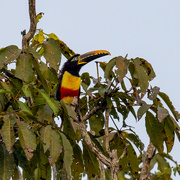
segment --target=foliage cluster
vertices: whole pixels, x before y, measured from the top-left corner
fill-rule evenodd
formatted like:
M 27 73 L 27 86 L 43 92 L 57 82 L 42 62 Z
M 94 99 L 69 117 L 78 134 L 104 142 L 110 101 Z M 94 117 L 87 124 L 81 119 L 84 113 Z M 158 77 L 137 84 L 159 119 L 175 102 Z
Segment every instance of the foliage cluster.
M 0 179 L 20 179 L 21 173 L 18 167 L 22 167 L 23 179 L 51 179 L 53 170 L 57 179 L 81 179 L 83 174 L 87 174 L 89 179 L 97 179 L 101 176 L 100 166 L 100 162 L 84 140 L 78 125 L 72 120 L 76 119 L 76 114 L 71 107 L 63 103 L 55 100 L 54 95 L 58 81 L 59 68 L 63 54 L 67 59 L 75 54 L 71 49 L 54 34 L 46 34 L 40 30 L 34 37 L 28 49 L 23 54 L 18 47 L 13 45 L 0 49 L 0 160 Z M 145 127 L 149 137 L 156 149 L 155 153 L 151 162 L 151 169 L 158 163 L 157 172 L 151 174 L 153 179 L 170 179 L 172 172 L 172 168 L 168 162 L 173 161 L 175 165 L 174 173 L 180 173 L 180 169 L 178 165 L 169 154 L 173 148 L 175 136 L 179 137 L 179 133 L 180 129 L 176 121 L 180 118 L 180 114 L 176 111 L 168 96 L 157 87 L 150 87 L 149 83 L 155 76 L 153 68 L 146 60 L 141 58 L 129 59 L 120 56 L 112 59 L 107 63 L 103 62 L 97 62 L 104 73 L 104 80 L 96 79 L 86 72 L 81 75 L 83 93 L 81 94 L 79 104 L 80 112 L 83 117 L 96 107 L 101 106 L 99 110 L 93 113 L 86 122 L 86 126 L 90 129 L 88 133 L 91 139 L 105 156 L 109 156 L 105 145 L 108 138 L 108 141 L 110 151 L 116 149 L 119 160 L 119 179 L 139 179 L 144 155 L 144 145 L 131 127 L 126 124 L 126 120 L 131 113 L 138 122 L 145 114 Z M 108 125 L 108 137 L 105 131 L 106 116 L 105 112 L 108 108 L 110 120 L 114 124 L 113 128 Z M 106 179 L 110 179 L 110 169 L 105 167 L 105 173 Z M 56 123 L 61 121 L 60 116 L 64 119 L 63 128 Z M 15 64 L 14 68 L 9 69 L 9 65 Z

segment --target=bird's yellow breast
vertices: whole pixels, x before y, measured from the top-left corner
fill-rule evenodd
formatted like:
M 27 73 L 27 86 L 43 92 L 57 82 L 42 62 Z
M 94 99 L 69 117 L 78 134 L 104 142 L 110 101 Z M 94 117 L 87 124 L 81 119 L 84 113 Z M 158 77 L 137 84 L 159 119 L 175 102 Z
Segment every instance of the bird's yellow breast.
M 80 87 L 81 82 L 81 78 L 76 76 L 74 76 L 68 72 L 66 70 L 64 74 L 65 75 L 63 75 L 61 87 L 63 87 L 73 90 L 78 90 Z

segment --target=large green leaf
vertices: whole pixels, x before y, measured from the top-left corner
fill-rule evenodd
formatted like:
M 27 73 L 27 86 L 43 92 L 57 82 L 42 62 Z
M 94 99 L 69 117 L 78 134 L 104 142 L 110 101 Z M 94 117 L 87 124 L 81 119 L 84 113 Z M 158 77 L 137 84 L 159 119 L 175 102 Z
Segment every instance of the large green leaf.
M 164 92 L 159 92 L 159 94 L 158 95 L 162 98 L 169 108 L 174 116 L 176 120 L 180 119 L 180 113 L 177 111 L 175 109 L 172 103 L 167 94 L 163 93 Z
M 50 147 L 51 143 L 51 139 L 52 129 L 51 125 L 47 125 L 46 127 L 42 127 L 40 132 L 43 143 L 44 152 L 46 152 Z
M 20 54 L 19 58 L 17 60 L 16 67 L 15 76 L 20 79 L 24 81 L 29 83 L 30 82 L 33 80 L 34 76 L 34 72 L 32 66 L 32 55 L 23 53 L 24 54 Z
M 46 93 L 41 90 L 39 90 L 39 92 L 43 97 L 45 99 L 49 106 L 53 111 L 55 115 L 56 117 L 57 115 L 59 110 L 55 100 L 53 99 L 55 98 L 50 98 L 50 96 Z
M 16 59 L 17 59 L 17 58 L 19 55 L 21 51 L 22 50 L 19 50 L 17 46 L 13 45 L 9 45 L 11 46 L 8 46 L 4 48 L 0 49 L 0 69 L 3 68 L 3 67 L 5 64 L 9 64 Z
M 116 60 L 120 57 L 116 57 L 112 59 L 107 63 L 106 68 L 104 73 L 104 77 L 109 79 L 110 78 L 112 74 L 112 70 L 115 65 L 116 65 Z
M 12 173 L 13 170 L 15 165 L 13 155 L 8 153 L 8 152 L 3 144 L 1 142 L 0 147 L 0 179 L 3 180 L 10 180 Z
M 50 67 L 54 68 L 57 72 L 59 70 L 59 66 L 61 61 L 61 52 L 59 47 L 54 39 L 51 38 L 49 39 L 45 42 L 44 43 L 43 45 L 44 49 L 44 56 L 46 60 L 50 65 Z
M 6 146 L 6 148 L 10 154 L 12 151 L 12 146 L 14 145 L 15 141 L 15 137 L 13 129 L 13 127 L 15 123 L 15 117 L 10 117 L 9 115 L 5 115 L 3 120 L 4 122 L 4 123 L 1 130 L 2 130 L 1 133 L 1 135 Z
M 149 80 L 148 76 L 142 65 L 142 63 L 139 58 L 135 58 L 137 59 L 133 59 L 135 70 L 136 76 L 137 74 L 137 78 L 139 81 L 139 85 L 141 89 L 142 92 L 145 93 L 146 93 L 147 87 L 148 89 L 149 84 L 148 80 Z
M 36 136 L 32 129 L 31 130 L 29 126 L 26 122 L 17 120 L 17 124 L 19 129 L 18 131 L 19 139 L 21 143 L 21 145 L 23 148 L 27 158 L 30 159 L 33 157 L 33 152 L 36 148 Z
M 73 161 L 73 151 L 72 146 L 69 141 L 63 133 L 61 133 L 61 137 L 63 145 L 64 153 L 64 157 L 63 159 L 64 163 L 63 165 L 66 170 L 67 174 L 70 174 L 71 170 L 71 166 Z
M 92 153 L 92 152 L 87 145 L 83 142 L 83 157 L 85 165 L 85 171 L 87 174 L 89 179 L 90 179 L 100 174 L 99 165 L 99 164 L 96 157 L 94 153 Z
M 77 179 L 79 179 L 77 180 L 82 179 L 82 175 L 84 168 L 83 160 L 82 156 L 82 152 L 81 149 L 78 144 L 76 144 L 73 149 L 73 152 L 74 156 L 73 154 L 74 159 L 73 157 L 72 170 L 72 176 L 73 176 L 75 180 Z
M 165 141 L 167 149 L 168 154 L 170 152 L 171 152 L 172 149 L 174 144 L 174 140 L 175 134 L 174 136 L 175 127 L 173 122 L 170 116 L 167 116 L 164 120 L 165 125 L 164 126 L 165 135 L 166 135 Z
M 163 131 L 162 133 L 163 129 L 163 124 L 158 121 L 154 116 L 153 114 L 148 111 L 147 110 L 145 119 L 146 129 L 151 141 L 156 148 L 157 148 L 160 153 L 163 152 Z
M 58 159 L 60 155 L 62 148 L 62 146 L 59 132 L 55 131 L 57 130 L 52 130 L 51 133 L 51 138 L 50 145 L 51 143 L 50 148 L 50 157 L 49 159 L 50 165 L 54 164 Z
M 120 56 L 120 57 L 117 58 L 116 63 L 116 67 L 119 68 L 115 71 L 118 76 L 119 83 L 120 82 L 121 82 L 127 73 L 127 69 L 129 65 L 129 61 L 126 59 Z

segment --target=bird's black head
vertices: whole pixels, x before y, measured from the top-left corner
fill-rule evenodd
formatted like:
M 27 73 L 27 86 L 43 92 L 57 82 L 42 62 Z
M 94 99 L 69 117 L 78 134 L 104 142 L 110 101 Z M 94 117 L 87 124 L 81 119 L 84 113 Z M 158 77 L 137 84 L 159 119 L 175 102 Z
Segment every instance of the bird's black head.
M 111 54 L 107 51 L 103 50 L 96 50 L 98 51 L 93 51 L 80 55 L 81 54 L 77 54 L 73 56 L 65 62 L 65 63 L 61 71 L 62 74 L 66 71 L 70 72 L 72 75 L 79 76 L 79 72 L 81 68 L 81 67 L 93 60 L 106 55 L 110 55 Z

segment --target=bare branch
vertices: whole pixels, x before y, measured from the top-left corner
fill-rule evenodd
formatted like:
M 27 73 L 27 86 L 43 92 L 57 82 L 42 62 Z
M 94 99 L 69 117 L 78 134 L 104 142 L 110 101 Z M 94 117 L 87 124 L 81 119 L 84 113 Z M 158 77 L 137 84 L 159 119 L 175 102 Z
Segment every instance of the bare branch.
M 105 170 L 104 165 L 97 157 L 97 159 L 99 163 L 99 168 L 101 173 L 100 176 L 100 180 L 105 180 Z
M 83 116 L 81 120 L 84 121 L 90 118 L 97 110 L 101 109 L 101 106 L 98 106 L 93 109 L 87 114 Z
M 147 151 L 145 155 L 145 157 L 143 163 L 143 167 L 142 165 L 140 180 L 148 180 L 149 178 L 150 166 L 150 162 L 152 158 L 153 158 L 155 153 L 155 149 L 154 145 L 150 142 L 148 146 Z
M 28 48 L 29 44 L 29 42 L 33 37 L 36 31 L 36 24 L 37 26 L 36 19 L 36 13 L 35 4 L 35 0 L 29 0 L 29 8 L 30 24 L 30 28 L 28 33 L 24 35 L 23 34 L 22 45 L 22 51 L 23 51 Z
M 101 151 L 91 139 L 86 129 L 86 125 L 85 125 L 84 121 L 89 118 L 89 117 L 91 113 L 92 116 L 94 112 L 96 112 L 95 110 L 96 108 L 93 109 L 93 113 L 92 112 L 88 114 L 88 116 L 85 117 L 87 118 L 84 118 L 85 116 L 83 118 L 82 116 L 79 108 L 77 108 L 77 110 L 78 118 L 79 118 L 77 122 L 78 123 L 80 132 L 85 142 L 91 150 L 97 157 L 102 163 L 109 167 L 111 166 L 111 160 L 102 153 Z

